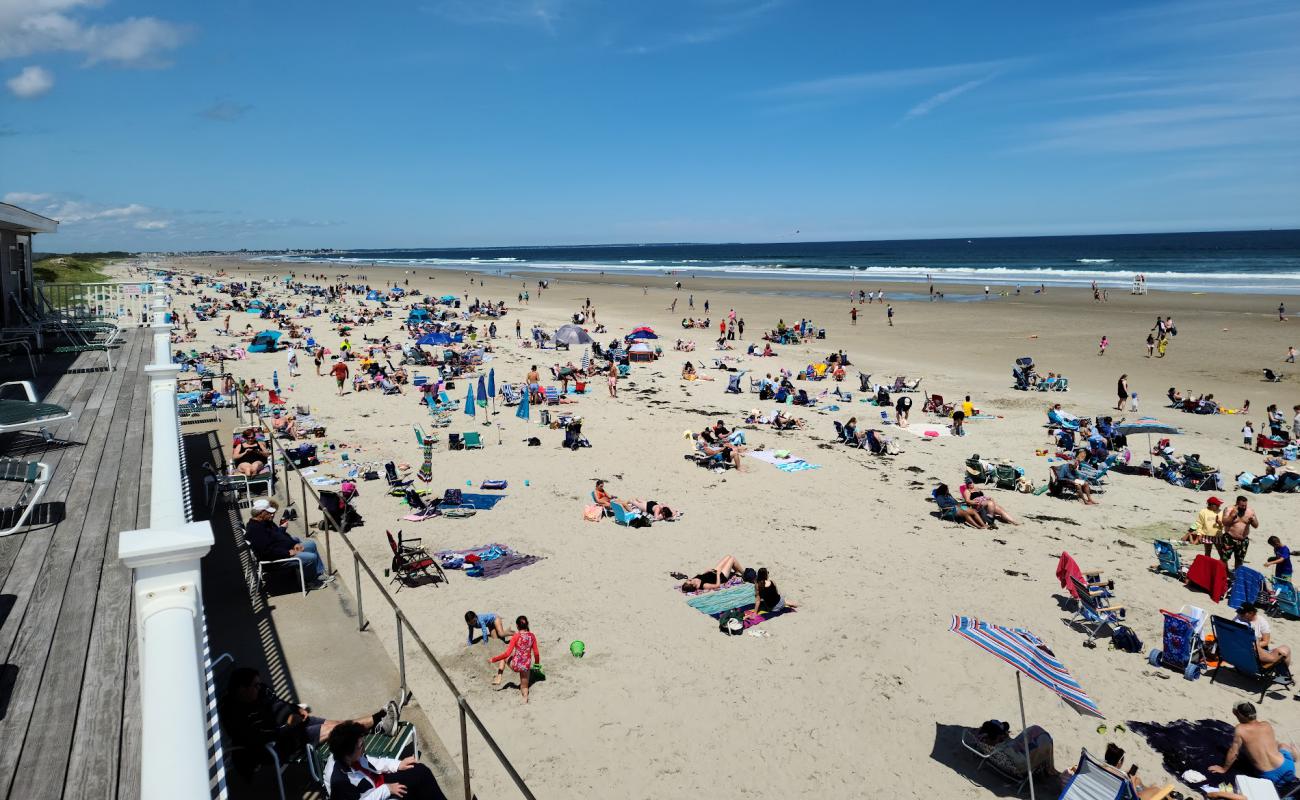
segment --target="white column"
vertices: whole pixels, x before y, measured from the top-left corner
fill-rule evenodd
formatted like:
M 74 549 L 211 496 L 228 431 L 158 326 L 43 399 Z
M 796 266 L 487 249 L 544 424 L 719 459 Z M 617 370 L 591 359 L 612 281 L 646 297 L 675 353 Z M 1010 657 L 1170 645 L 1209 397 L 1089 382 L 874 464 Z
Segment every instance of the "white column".
M 207 744 L 206 704 L 201 646 L 202 612 L 200 561 L 213 545 L 213 534 L 207 522 L 123 532 L 120 537 L 119 558 L 134 571 L 134 593 L 139 656 L 142 735 L 141 800 L 168 800 L 179 797 L 200 799 L 210 796 Z

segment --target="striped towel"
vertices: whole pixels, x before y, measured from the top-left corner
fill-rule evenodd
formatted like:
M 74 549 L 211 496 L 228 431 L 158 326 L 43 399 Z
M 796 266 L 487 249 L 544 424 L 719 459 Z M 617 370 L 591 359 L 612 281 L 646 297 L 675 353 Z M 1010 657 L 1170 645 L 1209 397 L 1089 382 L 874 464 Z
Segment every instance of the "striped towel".
M 754 605 L 755 599 L 755 591 L 752 584 L 742 584 L 689 597 L 687 601 L 688 605 L 703 613 L 711 615 L 717 615 L 730 610 Z

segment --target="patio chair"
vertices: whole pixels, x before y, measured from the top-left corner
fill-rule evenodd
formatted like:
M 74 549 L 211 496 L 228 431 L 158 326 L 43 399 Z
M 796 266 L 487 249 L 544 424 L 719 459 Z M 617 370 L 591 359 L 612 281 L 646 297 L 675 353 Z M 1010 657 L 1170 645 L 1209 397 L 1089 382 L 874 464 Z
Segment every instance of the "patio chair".
M 251 584 L 250 589 L 262 596 L 266 596 L 266 572 L 271 571 L 285 571 L 292 575 L 296 572 L 301 594 L 306 597 L 307 591 L 303 562 L 294 556 L 278 559 L 261 559 L 253 549 L 245 535 L 242 521 L 238 526 L 240 544 L 248 554 L 253 569 L 248 575 Z
M 8 536 L 24 527 L 29 517 L 47 488 L 51 473 L 50 467 L 42 462 L 27 461 L 15 458 L 0 458 L 0 481 L 23 484 L 18 497 L 10 507 L 3 509 L 3 515 L 0 519 L 8 520 L 13 513 L 18 512 L 18 517 L 12 526 L 0 531 L 0 537 Z
M 464 449 L 483 449 L 484 447 L 480 433 L 472 431 L 462 433 L 462 441 Z
M 1186 571 L 1181 562 L 1181 556 L 1175 544 L 1169 540 L 1156 540 L 1152 543 L 1159 562 L 1150 569 L 1159 574 L 1165 574 L 1176 578 L 1182 581 L 1186 581 Z
M 1085 646 L 1094 647 L 1098 632 L 1106 627 L 1119 625 L 1124 617 L 1124 605 L 1106 605 L 1107 599 L 1097 595 L 1086 585 L 1074 577 L 1069 577 L 1070 582 L 1075 590 L 1077 602 L 1076 611 L 1069 621 L 1072 625 L 1077 623 L 1088 635 Z
M 33 384 L 29 381 L 12 381 L 0 384 L 0 395 L 10 386 L 20 386 L 26 399 L 0 399 L 0 433 L 37 429 L 48 443 L 52 438 L 47 426 L 61 421 L 73 419 L 74 415 L 67 409 L 58 405 L 38 402 Z
M 1059 796 L 1058 800 L 1136 800 L 1138 793 L 1130 779 L 1106 766 L 1103 762 L 1096 759 L 1084 748 L 1075 772 Z M 1165 800 L 1175 788 L 1171 783 L 1150 796 L 1146 800 Z
M 1215 615 L 1211 618 L 1220 662 L 1211 674 L 1211 683 L 1216 682 L 1220 672 L 1226 664 L 1244 676 L 1262 685 L 1260 699 L 1261 704 L 1269 689 L 1277 685 L 1287 688 L 1295 682 L 1290 675 L 1279 671 L 1276 664 L 1266 668 L 1260 664 L 1257 652 L 1255 631 L 1252 626 Z
M 415 726 L 411 722 L 399 721 L 393 734 L 371 733 L 365 736 L 362 741 L 364 752 L 368 757 L 398 759 L 411 755 L 418 759 L 420 754 Z M 333 767 L 333 758 L 327 747 L 310 744 L 306 746 L 306 763 L 309 776 L 313 782 L 322 787 L 326 796 L 329 796 L 328 776 Z
M 414 581 L 420 577 L 425 577 L 436 583 L 439 579 L 445 583 L 446 577 L 441 566 L 424 547 L 420 546 L 421 538 L 404 538 L 400 529 L 395 538 L 391 531 L 385 531 L 393 555 L 391 564 L 392 580 L 398 583 L 398 591 L 404 586 L 414 585 Z
M 1022 792 L 1031 779 L 1028 767 L 1032 764 L 1034 778 L 1040 777 L 1051 766 L 1052 740 L 1050 734 L 1038 726 L 1031 726 L 1027 729 L 1029 744 L 1029 759 L 1027 763 L 1023 747 L 1026 737 L 1026 731 L 998 744 L 991 745 L 984 741 L 972 727 L 964 729 L 960 740 L 963 747 L 979 759 L 978 771 L 987 766 L 1002 777 L 1016 784 L 1017 793 Z

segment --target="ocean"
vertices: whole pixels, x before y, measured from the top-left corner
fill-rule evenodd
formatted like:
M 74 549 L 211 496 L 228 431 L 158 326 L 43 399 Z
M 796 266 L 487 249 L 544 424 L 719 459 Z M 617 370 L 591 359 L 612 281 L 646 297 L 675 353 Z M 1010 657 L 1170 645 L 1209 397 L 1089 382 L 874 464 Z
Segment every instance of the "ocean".
M 433 267 L 516 274 L 535 272 L 595 272 L 624 275 L 633 283 L 637 274 L 847 281 L 865 290 L 887 282 L 933 282 L 937 288 L 953 284 L 1032 288 L 1098 285 L 1128 291 L 1139 273 L 1152 290 L 1203 291 L 1300 295 L 1300 230 L 876 241 L 721 244 L 657 244 L 433 249 L 353 250 L 317 255 L 265 255 L 268 260 L 369 264 L 405 267 Z

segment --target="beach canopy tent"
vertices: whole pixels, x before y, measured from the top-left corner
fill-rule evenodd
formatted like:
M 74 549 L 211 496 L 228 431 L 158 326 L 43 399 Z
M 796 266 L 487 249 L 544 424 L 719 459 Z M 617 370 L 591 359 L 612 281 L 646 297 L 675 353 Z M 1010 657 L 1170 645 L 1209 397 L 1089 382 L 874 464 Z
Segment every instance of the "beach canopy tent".
M 426 323 L 431 321 L 432 317 L 430 313 L 427 309 L 418 308 L 410 310 L 406 322 L 408 325 Z
M 453 295 L 444 295 L 439 298 L 439 302 L 450 304 L 450 303 L 454 303 L 457 299 L 457 297 Z
M 376 301 L 381 299 L 380 295 L 378 291 L 372 289 L 366 293 L 366 300 L 374 300 Z
M 1020 679 L 1022 673 L 1051 691 L 1081 714 L 1103 717 L 1096 704 L 1042 640 L 1026 629 L 994 625 L 968 616 L 954 616 L 949 630 L 1015 668 L 1022 730 L 1028 732 Z M 1029 748 L 1024 746 L 1027 774 L 1033 776 Z M 1031 800 L 1035 797 L 1032 776 L 1029 782 Z
M 624 340 L 643 340 L 647 339 L 652 340 L 658 338 L 652 329 L 648 327 L 643 326 L 634 329 L 631 333 L 626 336 Z
M 593 340 L 586 330 L 575 324 L 565 324 L 555 331 L 555 342 L 572 345 L 580 345 L 591 344 Z
M 1117 432 L 1126 437 L 1133 435 L 1146 434 L 1147 438 L 1147 453 L 1151 455 L 1153 448 L 1151 440 L 1152 435 L 1177 435 L 1182 433 L 1181 429 L 1173 425 L 1162 423 L 1152 418 L 1141 418 L 1132 422 L 1121 423 L 1115 426 Z
M 415 342 L 419 345 L 431 345 L 441 346 L 456 343 L 462 343 L 463 337 L 459 334 L 454 336 L 441 332 L 432 332 L 423 335 Z
M 266 304 L 261 299 L 252 299 L 247 306 L 247 311 L 250 312 L 259 313 L 266 308 Z
M 247 349 L 250 353 L 276 352 L 278 348 L 278 341 L 282 335 L 280 331 L 262 331 L 255 335 L 251 344 Z
M 653 347 L 649 343 L 642 341 L 638 341 L 631 345 L 628 350 L 628 360 L 633 362 L 646 361 L 654 361 L 656 357 Z

